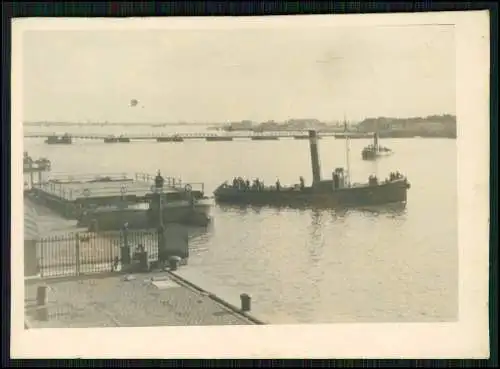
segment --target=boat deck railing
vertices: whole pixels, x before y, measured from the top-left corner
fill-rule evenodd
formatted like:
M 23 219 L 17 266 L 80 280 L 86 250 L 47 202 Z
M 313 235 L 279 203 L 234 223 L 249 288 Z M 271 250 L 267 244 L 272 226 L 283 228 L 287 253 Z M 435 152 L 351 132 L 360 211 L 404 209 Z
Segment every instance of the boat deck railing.
M 200 182 L 183 182 L 180 178 L 170 177 L 163 177 L 164 181 L 164 186 L 169 189 L 173 189 L 181 191 L 185 191 L 187 187 L 190 187 L 192 191 L 199 191 L 204 192 L 204 183 Z M 149 184 L 154 185 L 156 176 L 146 173 L 135 173 L 135 180 L 138 181 L 146 182 Z
M 156 175 L 152 175 L 147 173 L 135 173 L 135 180 L 138 181 L 142 181 L 147 183 L 154 184 Z M 180 178 L 170 177 L 163 177 L 164 181 L 164 185 L 167 187 L 171 187 L 173 188 L 177 186 L 182 186 L 182 181 Z
M 38 183 L 32 186 L 44 192 L 68 201 L 72 201 L 84 198 L 109 197 L 114 197 L 118 198 L 133 195 L 140 197 L 144 196 L 152 190 L 147 184 L 128 186 L 123 181 L 121 186 L 111 186 L 105 182 L 99 187 L 94 187 L 82 185 L 76 188 L 67 186 L 67 183 L 48 182 L 44 182 L 40 184 Z
M 45 163 L 41 162 L 37 163 L 38 162 L 35 162 L 31 163 L 24 163 L 23 166 L 23 173 L 38 172 L 43 171 L 41 172 L 50 171 L 51 166 L 50 163 Z
M 57 173 L 52 173 L 47 180 L 48 182 L 63 183 L 71 184 L 72 183 L 78 183 L 97 182 L 102 181 L 102 183 L 113 182 L 128 181 L 132 181 L 132 177 L 126 173 L 110 173 L 88 174 L 79 174 Z
M 82 175 L 62 174 L 56 174 L 51 176 L 47 181 L 40 183 L 36 183 L 33 187 L 47 193 L 68 201 L 72 201 L 83 198 L 108 197 L 119 197 L 135 196 L 141 198 L 156 191 L 154 184 L 154 176 L 143 173 L 138 173 L 131 177 L 125 173 L 107 173 L 105 174 L 86 174 Z M 204 192 L 204 183 L 185 183 L 181 180 L 173 177 L 164 177 L 165 181 L 162 191 L 166 193 L 171 192 L 191 190 Z

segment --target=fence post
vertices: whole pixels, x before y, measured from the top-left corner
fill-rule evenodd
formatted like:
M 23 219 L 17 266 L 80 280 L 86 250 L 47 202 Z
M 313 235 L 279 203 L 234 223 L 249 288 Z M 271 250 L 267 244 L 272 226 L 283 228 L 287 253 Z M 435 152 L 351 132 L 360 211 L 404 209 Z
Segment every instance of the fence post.
M 39 173 L 38 171 L 38 186 L 39 188 L 42 184 L 43 180 L 43 174 L 41 170 Z
M 79 276 L 80 274 L 81 269 L 80 262 L 80 238 L 79 233 L 76 233 L 75 236 L 75 253 L 76 261 L 75 265 L 76 269 L 76 276 Z
M 43 254 L 44 256 L 44 240 L 43 238 L 39 241 L 40 251 L 40 256 L 38 261 L 38 265 L 40 277 L 44 277 L 43 267 L 44 259 Z
M 37 287 L 36 298 L 37 314 L 37 318 L 42 321 L 46 321 L 49 319 L 48 304 L 48 286 L 44 285 L 41 285 Z
M 131 261 L 130 251 L 130 247 L 128 241 L 128 229 L 126 225 L 125 225 L 123 229 L 122 236 L 123 234 L 123 243 L 120 249 L 121 253 L 121 261 L 123 265 L 130 265 Z

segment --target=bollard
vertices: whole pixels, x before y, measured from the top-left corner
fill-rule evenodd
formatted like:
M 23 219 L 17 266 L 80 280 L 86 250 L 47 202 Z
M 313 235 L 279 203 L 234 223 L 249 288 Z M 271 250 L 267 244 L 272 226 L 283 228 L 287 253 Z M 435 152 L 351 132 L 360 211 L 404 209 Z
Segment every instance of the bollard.
M 37 287 L 36 301 L 37 309 L 37 316 L 38 320 L 47 321 L 48 319 L 48 287 L 44 285 Z
M 177 270 L 181 260 L 181 258 L 177 256 L 172 256 L 168 258 L 169 266 L 170 270 L 173 271 Z
M 240 295 L 241 305 L 241 311 L 246 312 L 250 311 L 251 309 L 251 297 L 247 294 L 245 293 Z
M 76 270 L 75 271 L 77 276 L 79 276 L 81 271 L 80 248 L 80 235 L 81 234 L 77 233 L 75 235 L 75 253 L 76 261 L 75 266 Z

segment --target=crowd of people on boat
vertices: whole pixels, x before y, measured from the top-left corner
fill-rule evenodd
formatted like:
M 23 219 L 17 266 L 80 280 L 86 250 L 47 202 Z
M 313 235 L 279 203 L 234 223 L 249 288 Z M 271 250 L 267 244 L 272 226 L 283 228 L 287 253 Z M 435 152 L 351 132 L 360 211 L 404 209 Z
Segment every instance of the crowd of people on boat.
M 378 145 L 370 144 L 363 149 L 363 152 L 388 152 L 392 151 L 392 150 L 386 147 Z
M 390 181 L 399 180 L 397 179 L 402 179 L 403 177 L 403 175 L 398 171 L 394 172 L 391 172 L 389 176 Z
M 258 179 L 258 178 L 254 179 L 251 184 L 250 179 L 245 179 L 241 177 L 235 177 L 233 180 L 233 187 L 243 191 L 246 190 L 252 189 L 253 190 L 264 190 L 265 186 L 264 187 L 264 182 Z
M 390 172 L 389 177 L 390 178 L 386 178 L 385 183 L 387 183 L 401 179 L 402 179 L 405 177 L 398 171 L 394 172 Z M 378 179 L 376 175 L 370 175 L 368 179 L 369 186 L 370 185 L 377 185 L 378 183 Z
M 267 190 L 280 191 L 284 189 L 279 179 L 277 179 L 274 186 L 265 186 L 263 181 L 257 178 L 252 181 L 239 177 L 235 177 L 232 182 L 232 187 L 240 191 L 262 191 Z M 342 170 L 337 170 L 333 175 L 334 188 L 342 188 L 346 186 L 344 174 Z M 389 177 L 382 183 L 387 183 L 401 179 L 405 177 L 398 171 L 395 172 L 390 172 Z M 303 190 L 305 187 L 305 181 L 302 175 L 299 179 L 299 184 L 291 187 L 287 187 L 287 189 L 296 190 Z M 370 175 L 368 178 L 368 185 L 379 185 L 379 178 L 375 175 Z
M 279 179 L 277 179 L 274 186 L 270 187 L 266 187 L 263 181 L 257 178 L 256 178 L 251 183 L 249 179 L 245 179 L 241 177 L 234 177 L 232 183 L 232 187 L 242 191 L 253 190 L 261 191 L 266 190 L 272 190 L 281 191 L 283 188 Z M 302 189 L 305 187 L 305 181 L 302 175 L 299 179 L 299 188 Z
M 375 185 L 379 184 L 378 183 L 378 177 L 375 175 L 370 175 L 368 179 L 368 183 L 370 186 Z

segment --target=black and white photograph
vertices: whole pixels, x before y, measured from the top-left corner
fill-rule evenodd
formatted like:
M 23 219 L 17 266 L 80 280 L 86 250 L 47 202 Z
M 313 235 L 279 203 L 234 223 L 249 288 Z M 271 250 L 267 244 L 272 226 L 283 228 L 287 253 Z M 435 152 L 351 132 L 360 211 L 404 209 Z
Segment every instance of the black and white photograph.
M 328 16 L 301 16 L 200 19 L 25 19 L 13 23 L 13 128 L 13 200 L 13 240 L 13 301 L 23 336 L 53 338 L 70 350 L 67 335 L 77 327 L 81 339 L 91 334 L 103 339 L 112 332 L 120 339 L 140 339 L 143 350 L 162 337 L 161 333 L 134 335 L 132 328 L 197 329 L 165 334 L 166 344 L 186 340 L 182 349 L 163 348 L 172 354 L 186 353 L 191 333 L 195 345 L 220 339 L 241 347 L 236 351 L 219 346 L 213 354 L 243 352 L 275 354 L 289 346 L 288 355 L 307 355 L 299 342 L 334 349 L 361 346 L 380 339 L 365 353 L 373 355 L 378 344 L 382 356 L 389 357 L 388 345 L 419 343 L 439 355 L 440 342 L 468 355 L 487 356 L 488 204 L 489 45 L 488 16 L 485 12 Z M 396 332 L 421 327 L 443 327 L 429 343 L 431 336 Z M 80 354 L 104 344 L 94 341 L 73 349 Z M 384 344 L 384 333 L 369 333 L 377 327 L 387 326 L 391 344 Z M 258 334 L 268 329 L 295 329 L 278 338 L 278 333 Z M 478 329 L 467 333 L 457 326 L 465 321 Z M 325 326 L 332 332 L 315 335 L 307 330 Z M 351 334 L 345 333 L 349 326 L 368 327 Z M 252 340 L 245 341 L 245 332 L 252 332 Z M 161 346 L 150 352 L 162 356 Z M 202 339 L 204 328 L 212 338 Z M 464 302 L 481 306 L 464 307 Z

